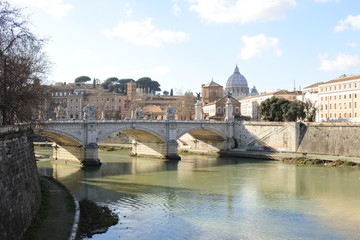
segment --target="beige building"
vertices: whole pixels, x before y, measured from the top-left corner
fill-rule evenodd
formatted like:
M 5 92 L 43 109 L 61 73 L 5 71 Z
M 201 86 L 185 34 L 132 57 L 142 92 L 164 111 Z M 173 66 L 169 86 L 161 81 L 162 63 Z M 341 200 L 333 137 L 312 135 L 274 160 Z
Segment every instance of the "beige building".
M 211 103 L 202 106 L 204 118 L 207 119 L 224 120 L 226 111 L 226 101 L 227 103 L 228 96 L 223 96 L 223 97 Z M 233 106 L 233 115 L 235 119 L 239 119 L 241 114 L 240 111 L 240 102 L 236 99 L 233 97 L 231 97 L 231 102 Z
M 263 101 L 272 97 L 284 98 L 288 100 L 292 101 L 296 100 L 298 96 L 302 95 L 301 91 L 298 91 L 290 92 L 286 90 L 278 90 L 278 91 L 267 93 L 260 94 L 255 96 L 251 96 L 244 98 L 240 100 L 241 106 L 241 115 L 245 117 L 252 121 L 259 121 L 261 120 L 259 111 L 259 107 L 262 101 Z
M 360 75 L 353 76 L 341 77 L 318 85 L 319 116 L 319 121 L 335 121 L 356 122 L 360 122 L 360 110 L 359 106 L 360 92 Z

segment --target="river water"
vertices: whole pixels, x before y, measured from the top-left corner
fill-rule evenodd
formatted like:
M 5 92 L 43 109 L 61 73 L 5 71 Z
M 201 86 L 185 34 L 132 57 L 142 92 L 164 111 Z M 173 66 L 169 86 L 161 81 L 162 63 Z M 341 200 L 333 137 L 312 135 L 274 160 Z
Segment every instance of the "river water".
M 222 158 L 193 155 L 182 156 L 182 161 L 168 161 L 157 159 L 137 158 L 129 157 L 126 151 L 115 151 L 111 152 L 100 152 L 100 159 L 104 163 L 99 169 L 83 169 L 79 167 L 52 163 L 48 160 L 38 161 L 39 172 L 55 177 L 67 186 L 79 199 L 86 198 L 110 207 L 119 215 L 119 223 L 103 234 L 94 235 L 92 239 L 162 239 L 166 240 L 171 239 L 219 239 L 223 240 L 246 239 L 360 239 L 360 170 L 351 168 L 339 168 L 316 166 L 297 166 L 276 161 L 234 158 Z M 49 148 L 36 148 L 36 153 L 50 153 Z

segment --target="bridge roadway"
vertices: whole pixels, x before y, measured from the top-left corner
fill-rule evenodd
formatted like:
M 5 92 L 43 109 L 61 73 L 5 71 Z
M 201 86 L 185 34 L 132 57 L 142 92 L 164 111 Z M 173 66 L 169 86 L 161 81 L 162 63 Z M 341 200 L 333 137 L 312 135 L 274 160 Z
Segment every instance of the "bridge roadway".
M 204 145 L 221 150 L 233 149 L 235 145 L 234 130 L 234 121 L 210 121 L 204 120 L 188 121 L 166 120 L 137 120 L 133 119 L 117 121 L 95 120 L 86 119 L 78 121 L 49 121 L 38 124 L 34 127 L 34 131 L 39 134 L 43 135 L 54 141 L 53 150 L 53 160 L 69 163 L 81 164 L 85 166 L 101 164 L 98 155 L 98 142 L 113 133 L 120 132 L 128 136 L 133 139 L 131 156 L 150 156 L 158 158 L 176 159 L 180 159 L 178 152 L 178 140 L 186 135 L 191 137 L 196 142 L 201 141 L 205 143 Z

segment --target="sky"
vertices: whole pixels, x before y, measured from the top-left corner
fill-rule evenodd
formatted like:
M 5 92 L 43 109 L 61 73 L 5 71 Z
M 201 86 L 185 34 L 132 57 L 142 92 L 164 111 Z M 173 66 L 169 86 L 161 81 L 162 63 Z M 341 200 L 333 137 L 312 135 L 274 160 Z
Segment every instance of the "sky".
M 45 49 L 53 65 L 47 83 L 63 82 L 72 83 L 76 77 L 84 75 L 103 81 L 110 77 L 139 79 L 144 76 L 159 82 L 162 91 L 173 89 L 175 94 L 182 94 L 188 91 L 200 92 L 202 84 L 208 83 L 212 80 L 225 87 L 227 79 L 234 71 L 236 64 L 247 80 L 250 88 L 255 86 L 260 93 L 275 91 L 279 89 L 294 90 L 294 85 L 297 90 L 315 83 L 328 81 L 337 78 L 341 75 L 360 75 L 360 0 L 150 0 L 9 0 L 15 6 L 23 8 L 23 13 L 29 16 L 32 31 L 39 36 L 49 39 Z

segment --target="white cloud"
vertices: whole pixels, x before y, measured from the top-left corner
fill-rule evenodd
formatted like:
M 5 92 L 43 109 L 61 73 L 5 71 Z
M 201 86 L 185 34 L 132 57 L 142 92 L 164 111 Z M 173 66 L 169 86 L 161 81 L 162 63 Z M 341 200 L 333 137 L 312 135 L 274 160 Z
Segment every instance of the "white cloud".
M 335 60 L 329 60 L 327 55 L 319 55 L 320 60 L 321 64 L 318 68 L 318 70 L 327 71 L 341 71 L 350 69 L 355 67 L 359 67 L 360 65 L 360 59 L 358 56 L 354 56 L 340 53 L 341 54 L 338 54 Z
M 178 15 L 181 11 L 181 9 L 176 2 L 173 4 L 173 11 L 175 15 Z
M 126 2 L 125 7 L 125 13 L 126 17 L 128 17 L 132 16 L 133 12 L 133 10 L 128 2 L 127 4 Z
M 358 46 L 358 43 L 356 42 L 348 42 L 348 44 L 347 45 L 353 48 Z
M 117 37 L 128 40 L 128 41 L 138 45 L 145 45 L 157 47 L 161 47 L 166 43 L 179 43 L 184 41 L 188 39 L 187 34 L 183 32 L 179 32 L 168 30 L 160 30 L 155 27 L 152 23 L 152 19 L 149 18 L 142 22 L 128 21 L 130 22 L 120 22 L 117 27 L 109 30 L 104 30 L 104 35 L 110 39 Z
M 64 1 L 62 0 L 10 0 L 10 1 L 15 3 L 28 5 L 38 7 L 42 9 L 47 12 L 53 16 L 58 18 L 66 16 L 67 12 L 73 8 L 74 8 L 74 5 L 68 3 L 64 3 Z
M 360 32 L 360 15 L 354 16 L 350 15 L 349 14 L 345 20 L 340 20 L 334 30 L 336 32 L 343 31 L 348 29 L 359 30 Z
M 341 0 L 315 0 L 315 2 L 338 2 Z
M 287 8 L 296 6 L 296 0 L 227 0 L 187 0 L 190 4 L 189 9 L 198 13 L 200 17 L 209 21 L 210 22 L 227 23 L 236 22 L 241 23 L 245 23 L 249 22 L 256 21 L 272 20 L 282 18 L 284 10 Z
M 277 57 L 282 55 L 282 53 L 278 46 L 278 39 L 273 37 L 268 37 L 263 34 L 260 34 L 256 36 L 244 36 L 243 35 L 242 40 L 245 46 L 241 49 L 240 56 L 242 59 L 247 60 L 253 58 L 262 56 L 265 51 L 273 51 Z

